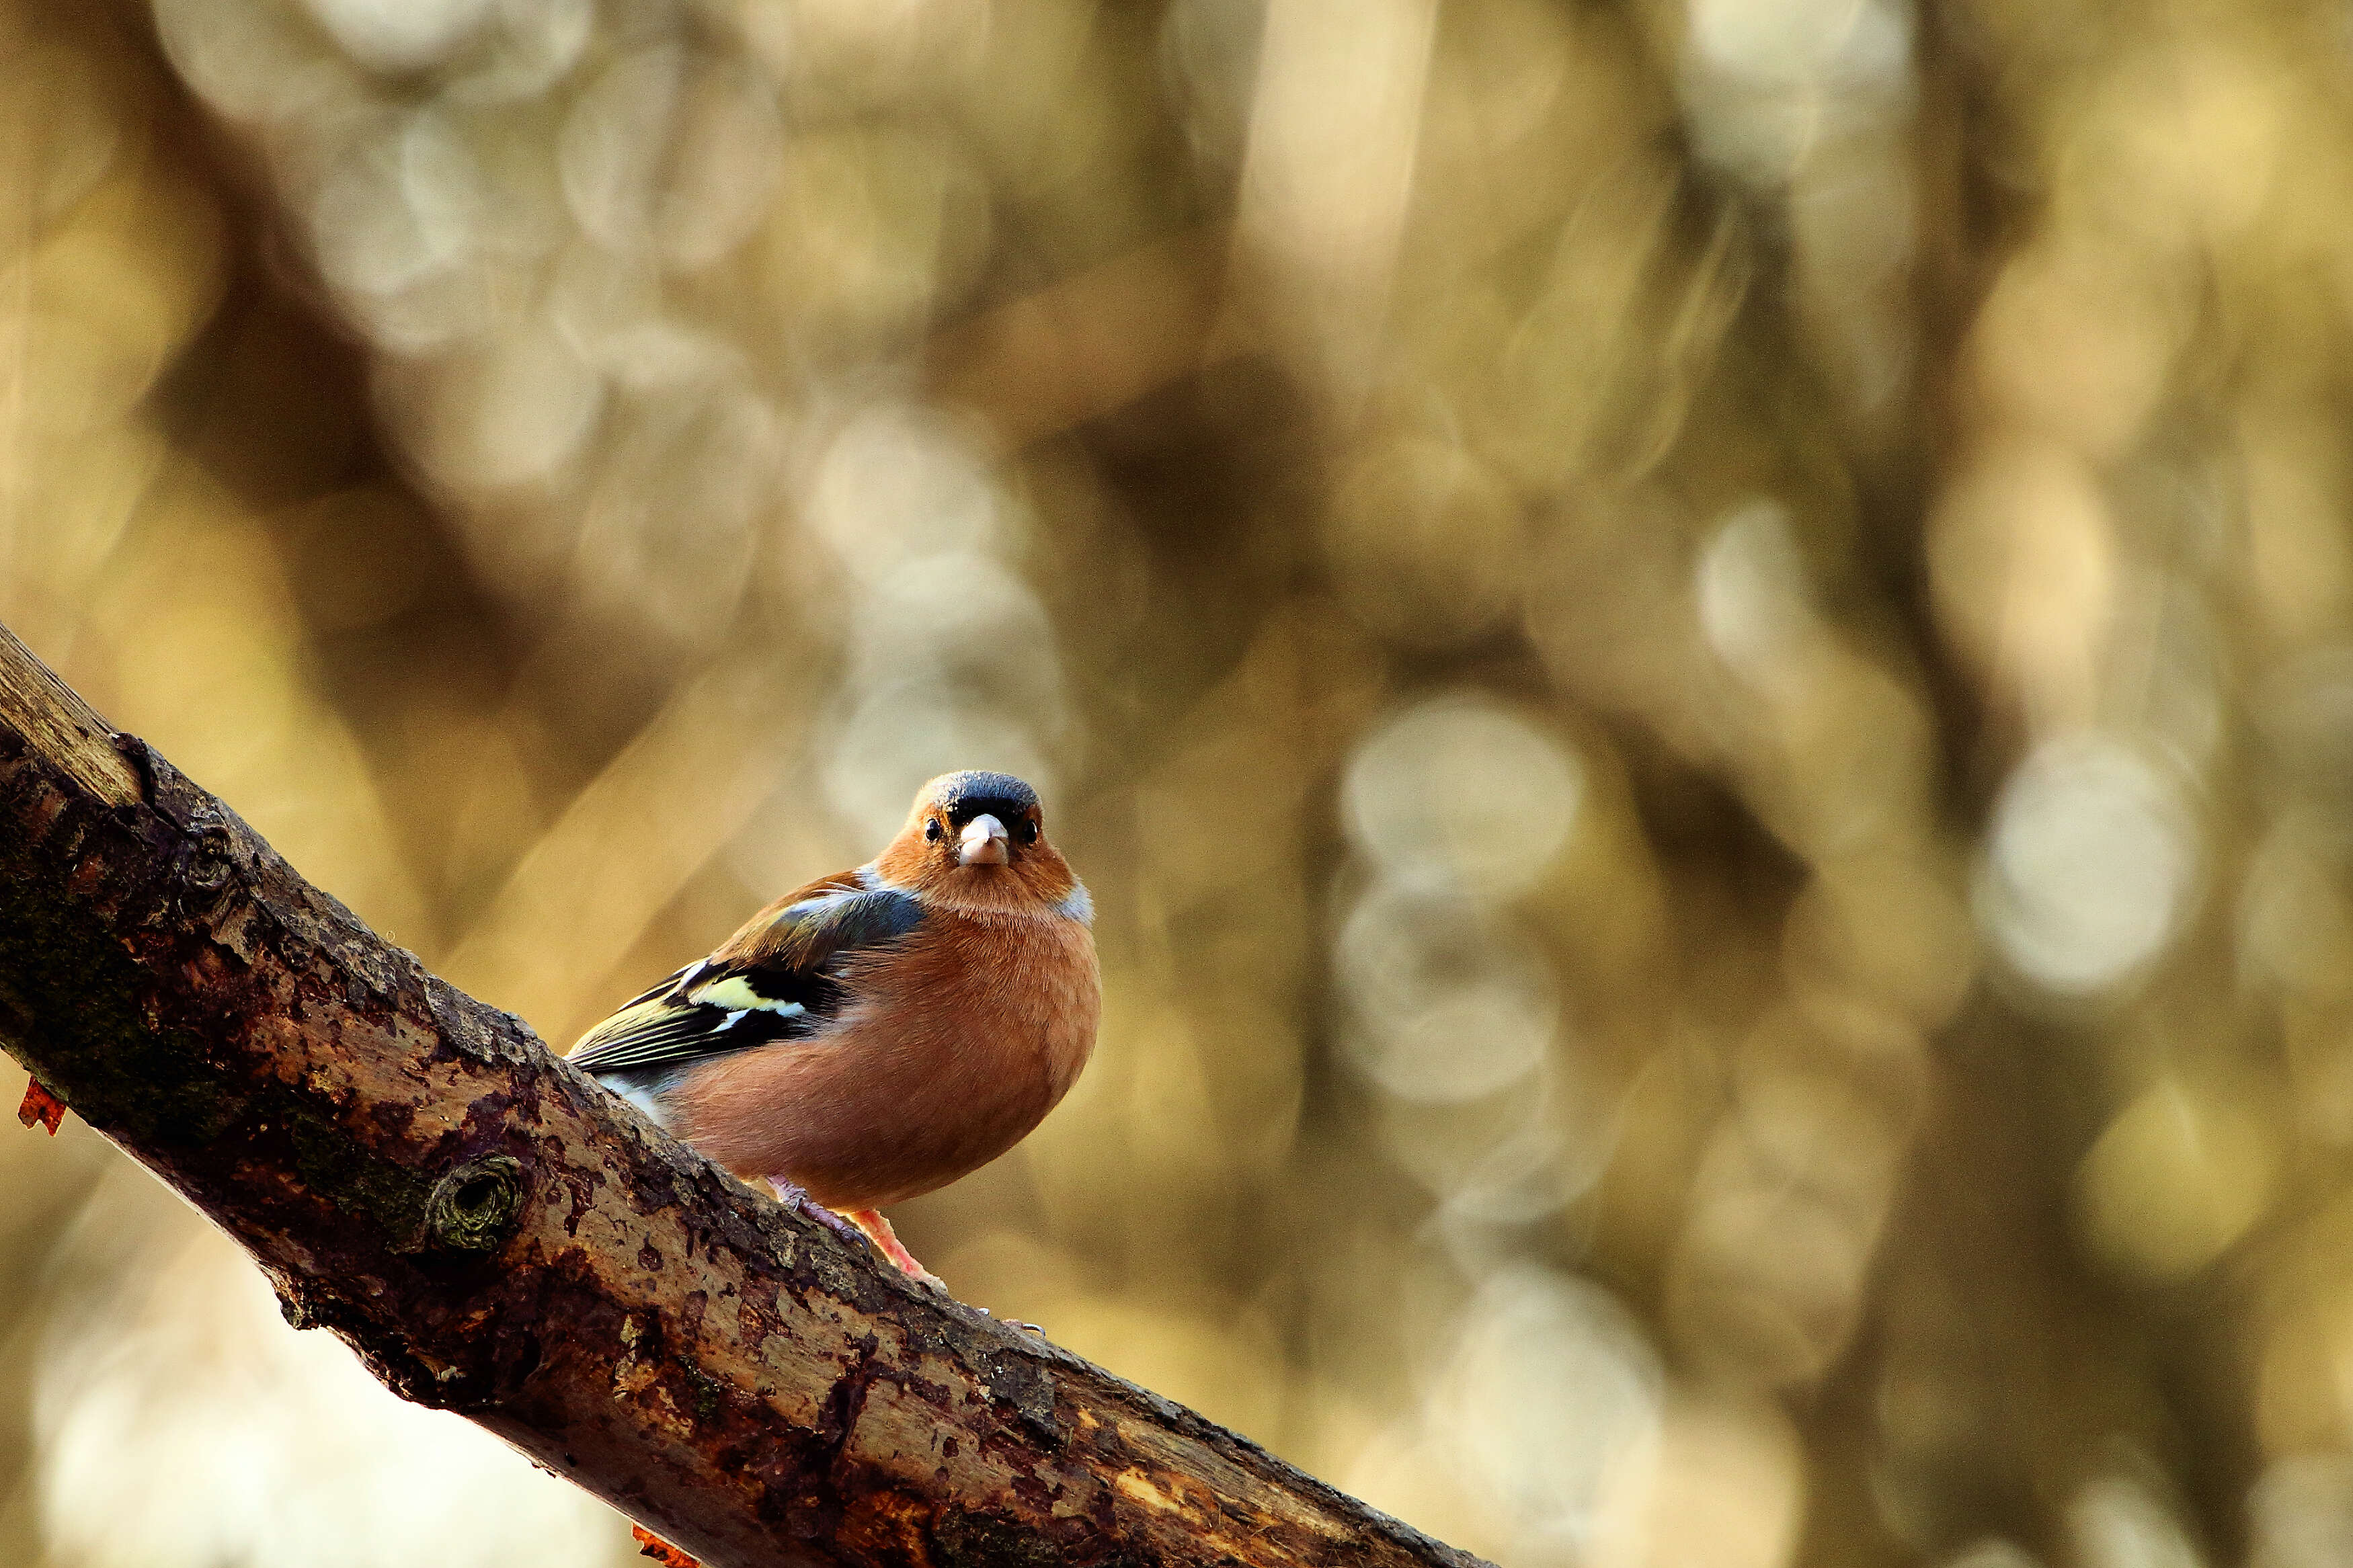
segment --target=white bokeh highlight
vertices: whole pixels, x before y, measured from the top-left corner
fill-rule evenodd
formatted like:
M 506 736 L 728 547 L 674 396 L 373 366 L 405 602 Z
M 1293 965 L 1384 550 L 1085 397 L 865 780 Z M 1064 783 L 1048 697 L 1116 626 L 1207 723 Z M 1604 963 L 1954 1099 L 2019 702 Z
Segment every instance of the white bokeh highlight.
M 2115 736 L 2084 731 L 2059 736 L 2037 748 L 2014 772 L 1998 800 L 1977 889 L 1977 915 L 1989 938 L 2020 973 L 2053 993 L 2081 995 L 2114 987 L 2159 955 L 2179 928 L 2194 889 L 2198 868 L 2197 828 L 2181 788 L 2161 766 Z
M 1455 693 L 1427 700 L 1387 720 L 1358 747 L 1348 766 L 1343 791 L 1344 821 L 1352 847 L 1388 880 L 1419 890 L 1452 889 L 1484 898 L 1507 898 L 1525 891 L 1546 875 L 1568 838 L 1582 796 L 1584 778 L 1573 755 L 1515 712 L 1476 695 Z
M 1339 934 L 1335 961 L 1352 1004 L 1353 1026 L 1345 1039 L 1354 1063 L 1386 1091 L 1410 1100 L 1440 1104 L 1475 1099 L 1499 1090 L 1534 1072 L 1552 1047 L 1558 1026 L 1560 999 L 1549 959 L 1521 924 L 1462 901 L 1418 895 L 1389 885 L 1378 885 L 1357 902 Z

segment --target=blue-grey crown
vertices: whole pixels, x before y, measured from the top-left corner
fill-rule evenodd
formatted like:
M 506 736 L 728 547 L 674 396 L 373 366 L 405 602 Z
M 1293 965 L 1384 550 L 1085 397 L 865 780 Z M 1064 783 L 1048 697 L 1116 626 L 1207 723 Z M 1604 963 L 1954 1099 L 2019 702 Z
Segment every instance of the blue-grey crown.
M 1008 822 L 1039 806 L 1037 793 L 1021 779 L 1007 773 L 981 771 L 966 771 L 945 775 L 938 784 L 934 796 L 944 809 L 952 825 L 958 827 L 980 815 L 994 815 Z

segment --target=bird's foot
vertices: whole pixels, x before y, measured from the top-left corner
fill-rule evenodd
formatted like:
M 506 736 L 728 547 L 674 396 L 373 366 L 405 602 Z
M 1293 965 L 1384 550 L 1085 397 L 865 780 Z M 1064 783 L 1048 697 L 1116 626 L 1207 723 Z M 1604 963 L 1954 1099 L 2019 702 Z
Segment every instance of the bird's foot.
M 1041 1325 L 1027 1321 L 1013 1319 L 997 1320 L 1011 1328 L 1035 1335 L 1043 1340 L 1046 1336 Z M 994 1316 L 988 1308 L 981 1307 L 974 1309 L 984 1316 Z
M 847 1210 L 846 1217 L 860 1227 L 888 1259 L 904 1273 L 923 1284 L 944 1294 L 948 1294 L 944 1282 L 926 1269 L 898 1239 L 889 1221 L 878 1209 Z
M 651 1532 L 633 1523 L 631 1532 L 638 1545 L 639 1556 L 650 1558 L 669 1568 L 701 1568 L 698 1560 L 669 1543 Z
M 768 1182 L 780 1202 L 825 1226 L 847 1240 L 867 1245 L 871 1240 L 869 1234 L 850 1219 L 817 1202 L 799 1185 L 781 1178 L 768 1177 Z

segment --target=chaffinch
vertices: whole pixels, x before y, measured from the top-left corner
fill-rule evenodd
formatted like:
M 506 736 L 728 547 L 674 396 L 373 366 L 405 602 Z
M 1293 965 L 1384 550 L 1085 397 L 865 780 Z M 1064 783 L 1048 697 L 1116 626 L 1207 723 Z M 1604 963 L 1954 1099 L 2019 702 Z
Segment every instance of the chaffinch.
M 1027 784 L 1003 773 L 959 772 L 934 779 L 919 792 L 905 827 L 871 863 L 812 882 L 762 910 L 716 950 L 629 1002 L 575 1042 L 568 1058 L 736 1175 L 767 1181 L 782 1199 L 849 1236 L 864 1235 L 906 1274 L 939 1285 L 901 1244 L 880 1209 L 944 1186 L 1009 1150 L 1062 1098 L 1092 1053 L 1101 1008 L 1090 896 L 1044 833 L 1039 799 Z

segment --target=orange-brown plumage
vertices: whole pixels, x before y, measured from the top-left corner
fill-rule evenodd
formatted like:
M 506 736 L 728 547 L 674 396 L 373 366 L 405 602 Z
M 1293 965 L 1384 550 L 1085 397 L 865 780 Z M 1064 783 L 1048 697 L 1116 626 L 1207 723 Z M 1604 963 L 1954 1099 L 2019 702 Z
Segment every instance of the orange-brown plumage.
M 1074 1081 L 1093 1044 L 1099 1007 L 1092 942 L 1077 922 L 981 918 L 959 913 L 933 920 L 900 952 L 859 965 L 861 997 L 822 1038 L 741 1052 L 717 1060 L 674 1093 L 675 1131 L 733 1172 L 789 1177 L 818 1203 L 839 1211 L 886 1207 L 943 1186 L 1005 1152 L 1035 1127 Z
M 785 1194 L 849 1215 L 909 1272 L 922 1274 L 876 1210 L 944 1185 L 1010 1149 L 1060 1100 L 1086 1062 L 1099 1023 L 1100 992 L 1086 892 L 1045 835 L 1034 794 L 1008 775 L 960 773 L 932 781 L 918 796 L 906 827 L 870 866 L 822 879 L 766 907 L 699 964 L 690 965 L 585 1035 L 571 1055 L 686 1141 L 739 1175 L 768 1178 Z

